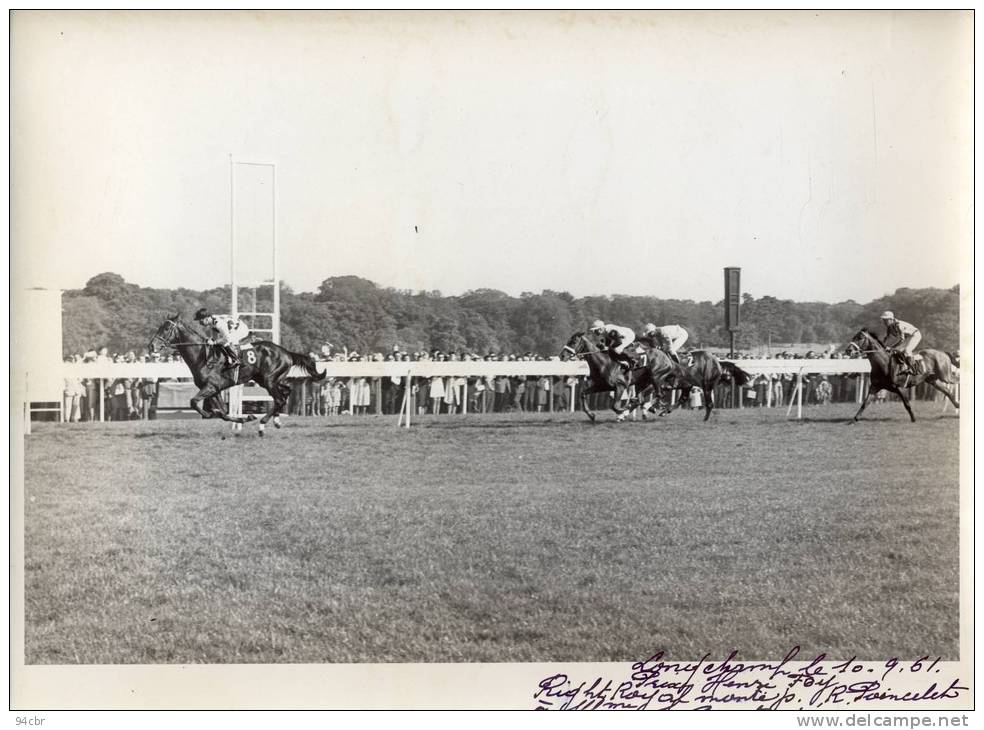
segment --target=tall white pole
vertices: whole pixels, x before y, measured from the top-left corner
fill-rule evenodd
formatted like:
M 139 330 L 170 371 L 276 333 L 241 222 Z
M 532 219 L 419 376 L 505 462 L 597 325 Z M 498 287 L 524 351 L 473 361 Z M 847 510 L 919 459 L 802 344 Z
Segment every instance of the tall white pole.
M 280 289 L 278 259 L 277 251 L 278 247 L 277 224 L 278 200 L 277 174 L 276 165 L 271 164 L 273 192 L 272 201 L 273 208 L 272 213 L 272 255 L 273 285 L 273 311 L 272 334 L 273 342 L 280 345 Z
M 230 167 L 230 290 L 230 315 L 234 318 L 238 318 L 238 294 L 236 270 L 236 227 L 235 223 L 236 219 L 235 212 L 235 162 L 231 153 L 229 157 Z

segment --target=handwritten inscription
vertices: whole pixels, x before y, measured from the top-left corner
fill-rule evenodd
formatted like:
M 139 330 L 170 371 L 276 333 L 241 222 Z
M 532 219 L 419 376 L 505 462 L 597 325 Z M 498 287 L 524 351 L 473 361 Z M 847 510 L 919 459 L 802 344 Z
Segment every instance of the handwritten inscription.
M 822 654 L 810 660 L 799 657 L 801 647 L 795 647 L 779 662 L 741 662 L 733 650 L 725 661 L 713 661 L 708 653 L 697 662 L 669 662 L 660 651 L 647 660 L 634 663 L 628 676 L 616 679 L 600 677 L 580 682 L 561 672 L 541 679 L 533 697 L 539 709 L 582 710 L 707 709 L 744 707 L 765 710 L 810 710 L 857 707 L 865 703 L 885 700 L 924 706 L 938 701 L 959 699 L 970 691 L 958 678 L 941 678 L 939 658 L 923 657 L 915 661 L 892 660 L 877 664 L 851 659 L 834 663 Z

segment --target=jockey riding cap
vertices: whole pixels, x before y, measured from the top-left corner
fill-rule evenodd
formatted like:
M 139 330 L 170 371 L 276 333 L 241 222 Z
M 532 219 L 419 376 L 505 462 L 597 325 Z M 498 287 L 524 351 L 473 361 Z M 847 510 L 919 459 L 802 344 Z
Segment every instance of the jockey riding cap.
M 203 307 L 197 310 L 194 316 L 194 319 L 199 322 L 210 316 L 210 315 L 207 309 Z
M 645 326 L 644 332 L 648 334 L 655 332 L 657 328 L 656 328 L 655 324 L 651 323 L 647 323 Z
M 600 320 L 595 320 L 592 324 L 590 329 L 593 331 L 603 330 L 605 327 L 604 321 Z
M 885 320 L 894 320 L 895 318 L 893 312 L 889 311 L 885 311 L 881 316 L 880 319 Z

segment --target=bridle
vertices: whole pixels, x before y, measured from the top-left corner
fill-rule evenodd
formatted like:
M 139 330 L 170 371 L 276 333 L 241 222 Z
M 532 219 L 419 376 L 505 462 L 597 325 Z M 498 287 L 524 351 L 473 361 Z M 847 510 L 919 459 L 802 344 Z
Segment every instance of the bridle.
M 852 340 L 848 344 L 847 348 L 849 352 L 852 348 L 860 354 L 864 355 L 881 352 L 889 352 L 888 348 L 881 347 L 883 348 L 862 349 L 861 346 Z M 864 333 L 866 339 L 870 342 L 871 338 L 871 334 Z
M 164 326 L 167 331 L 163 335 L 160 331 L 154 335 L 150 342 L 151 346 L 158 342 L 161 349 L 167 348 L 176 349 L 182 346 L 201 345 L 206 343 L 192 341 L 178 342 L 171 341 L 165 337 L 170 338 L 175 336 L 180 333 L 181 329 L 177 322 L 171 319 L 167 319 Z
M 594 351 L 580 352 L 576 351 L 570 344 L 565 344 L 560 353 L 569 352 L 573 358 L 584 358 L 592 354 L 595 354 L 601 351 L 596 350 Z M 582 342 L 588 339 L 583 333 L 579 338 Z

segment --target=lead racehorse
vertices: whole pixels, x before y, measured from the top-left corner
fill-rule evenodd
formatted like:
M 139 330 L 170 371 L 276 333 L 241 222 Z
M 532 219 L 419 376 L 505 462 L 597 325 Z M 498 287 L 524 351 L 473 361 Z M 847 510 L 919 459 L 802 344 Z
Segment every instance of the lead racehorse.
M 621 421 L 640 404 L 638 396 L 630 401 L 628 409 L 619 406 L 626 389 L 634 385 L 638 395 L 650 388 L 660 389 L 665 379 L 673 372 L 676 365 L 666 354 L 657 349 L 647 350 L 645 364 L 627 371 L 604 350 L 600 350 L 595 342 L 585 332 L 581 331 L 573 334 L 560 353 L 560 360 L 583 359 L 588 365 L 590 374 L 587 386 L 581 389 L 580 400 L 582 409 L 594 423 L 596 416 L 587 406 L 587 396 L 591 393 L 615 391 L 612 409 L 617 415 L 617 420 Z
M 225 358 L 220 356 L 217 348 L 210 346 L 201 335 L 180 320 L 178 315 L 166 318 L 151 340 L 149 347 L 151 354 L 163 347 L 170 347 L 177 350 L 188 367 L 199 391 L 191 400 L 191 407 L 204 418 L 220 417 L 224 420 L 240 424 L 256 420 L 255 416 L 236 417 L 230 416 L 210 399 L 228 388 L 253 381 L 262 386 L 273 397 L 273 407 L 259 422 L 259 436 L 263 435 L 266 423 L 272 418 L 276 427 L 281 428 L 279 414 L 283 411 L 290 393 L 290 388 L 286 380 L 292 365 L 300 366 L 316 381 L 324 380 L 325 374 L 317 371 L 314 361 L 310 356 L 289 351 L 269 341 L 258 341 L 243 352 L 242 363 L 233 369 L 227 371 Z M 207 411 L 201 407 L 206 400 L 212 403 Z
M 920 350 L 915 364 L 917 372 L 909 373 L 894 351 L 890 350 L 865 326 L 849 342 L 847 349 L 856 351 L 866 356 L 871 366 L 870 380 L 871 386 L 852 422 L 857 422 L 861 414 L 865 409 L 871 396 L 881 390 L 887 390 L 896 394 L 900 398 L 913 423 L 916 419 L 903 390 L 924 383 L 928 384 L 945 395 L 955 407 L 959 409 L 959 404 L 949 390 L 939 383 L 952 384 L 953 367 L 958 367 L 956 356 L 941 351 L 930 349 Z

